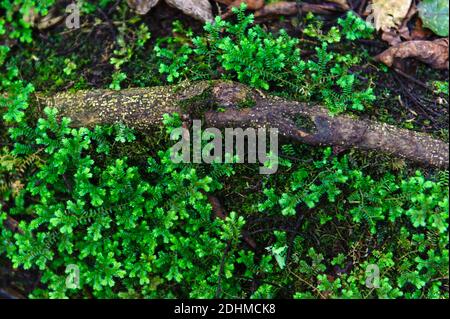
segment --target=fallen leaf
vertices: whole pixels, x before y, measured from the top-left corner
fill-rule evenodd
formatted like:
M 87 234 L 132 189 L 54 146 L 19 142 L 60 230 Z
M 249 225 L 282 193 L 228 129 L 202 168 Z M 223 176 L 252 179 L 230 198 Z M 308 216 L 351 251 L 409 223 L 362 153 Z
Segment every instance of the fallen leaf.
M 368 17 L 368 21 L 374 25 L 377 30 L 386 30 L 390 28 L 396 28 L 401 25 L 403 20 L 407 15 L 412 4 L 412 0 L 372 0 L 372 2 L 367 9 L 370 13 Z
M 180 10 L 186 14 L 198 20 L 205 22 L 212 22 L 214 19 L 210 2 L 207 0 L 166 0 L 167 4 L 168 4 Z
M 158 4 L 159 0 L 127 0 L 127 2 L 130 8 L 134 9 L 138 14 L 143 15 L 147 14 L 150 10 L 152 8 Z
M 384 28 L 382 34 L 382 39 L 388 43 L 392 46 L 397 45 L 404 41 L 408 41 L 413 40 L 410 31 L 408 27 L 408 23 L 417 12 L 417 7 L 413 4 L 410 8 L 407 15 L 406 15 L 401 24 L 401 25 L 396 28 Z
M 375 59 L 389 66 L 393 65 L 396 59 L 414 58 L 427 64 L 436 69 L 449 69 L 449 38 L 442 38 L 432 41 L 412 41 L 404 42 L 396 46 L 391 47 L 376 57 Z
M 381 36 L 382 40 L 388 43 L 392 46 L 394 46 L 399 44 L 403 41 L 402 40 L 400 36 L 397 32 L 390 30 L 386 30 L 388 31 L 383 32 Z
M 423 40 L 431 36 L 432 32 L 430 30 L 426 29 L 423 28 L 423 22 L 419 19 L 417 19 L 415 24 L 414 28 L 411 33 L 411 36 L 413 40 Z
M 428 28 L 437 34 L 441 36 L 449 36 L 449 0 L 424 0 L 418 5 L 419 15 L 423 22 L 424 27 Z
M 397 30 L 398 29 L 390 29 L 383 31 L 382 36 L 382 40 L 383 40 L 393 46 L 397 45 L 403 42 L 404 40 L 407 41 L 413 40 L 411 33 L 408 27 L 406 25 L 401 27 Z

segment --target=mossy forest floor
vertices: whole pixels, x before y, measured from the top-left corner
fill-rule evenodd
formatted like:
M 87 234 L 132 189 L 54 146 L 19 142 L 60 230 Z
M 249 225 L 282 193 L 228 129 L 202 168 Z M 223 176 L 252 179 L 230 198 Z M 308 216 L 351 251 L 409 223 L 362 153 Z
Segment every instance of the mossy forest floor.
M 186 213 L 167 221 L 161 218 L 155 223 L 157 213 L 138 213 L 138 207 L 145 212 L 152 190 L 139 201 L 136 189 L 144 189 L 144 183 L 170 188 L 175 174 L 164 172 L 164 162 L 156 172 L 147 171 L 148 157 L 158 158 L 158 152 L 167 150 L 171 143 L 163 129 L 152 134 L 135 131 L 133 138 L 114 139 L 114 132 L 108 138 L 108 152 L 98 154 L 92 145 L 79 153 L 94 159 L 90 180 L 98 189 L 103 204 L 97 205 L 86 199 L 85 209 L 99 209 L 113 206 L 113 183 L 124 183 L 120 188 L 135 188 L 130 198 L 136 206 L 128 211 L 135 216 L 133 228 L 150 227 L 152 236 L 164 238 L 155 242 L 132 231 L 124 222 L 99 227 L 102 256 L 96 256 L 86 247 L 95 240 L 90 237 L 96 231 L 81 223 L 73 224 L 70 233 L 60 229 L 70 224 L 57 213 L 69 209 L 66 203 L 84 199 L 92 190 L 82 194 L 79 167 L 62 164 L 68 170 L 56 176 L 55 183 L 66 184 L 67 191 L 60 191 L 43 172 L 58 158 L 48 150 L 38 154 L 41 162 L 30 164 L 21 171 L 5 165 L 0 167 L 0 177 L 8 187 L 0 198 L 0 219 L 4 225 L 0 245 L 0 286 L 3 296 L 94 298 L 197 297 L 244 298 L 448 298 L 448 172 L 416 165 L 405 160 L 374 152 L 289 144 L 280 145 L 280 158 L 287 163 L 273 176 L 258 175 L 258 166 L 251 164 L 232 164 L 235 174 L 213 173 L 208 165 L 196 165 L 198 180 L 187 179 L 197 191 L 185 197 L 176 198 L 176 205 L 206 193 L 217 198 L 229 219 L 216 221 L 212 210 L 209 225 L 194 202 L 187 204 Z M 32 29 L 32 41 L 28 43 L 0 37 L 11 50 L 0 71 L 4 80 L 10 67 L 17 66 L 18 74 L 13 78 L 25 84 L 31 83 L 37 91 L 48 95 L 67 90 L 140 87 L 168 85 L 167 76 L 159 71 L 164 57 L 156 55 L 155 45 L 176 52 L 184 44 L 191 45 L 191 37 L 204 35 L 203 24 L 162 3 L 143 16 L 138 16 L 128 8 L 126 1 L 102 1 L 107 4 L 82 12 L 80 29 L 68 30 L 62 23 L 45 30 Z M 414 60 L 403 61 L 408 74 L 396 72 L 371 59 L 388 47 L 376 34 L 369 39 L 331 43 L 327 50 L 338 56 L 357 59 L 347 70 L 359 80 L 360 87 L 372 87 L 376 100 L 366 104 L 364 110 L 347 110 L 343 112 L 431 135 L 448 142 L 448 94 L 435 91 L 432 83 L 439 81 L 448 84 L 448 71 L 437 71 Z M 325 35 L 345 13 L 335 15 L 310 17 L 305 14 L 256 21 L 265 31 L 276 35 L 284 28 L 292 38 L 298 38 L 302 58 L 314 61 L 323 39 L 305 35 L 303 29 L 318 20 Z M 22 125 L 4 119 L 0 128 L 2 159 L 6 164 L 7 154 L 20 159 L 28 156 L 14 154 L 15 143 L 26 141 L 26 137 L 12 138 L 8 129 Z M 63 288 L 66 263 L 81 265 L 82 289 Z M 35 239 L 53 252 L 43 262 L 38 256 L 24 257 Z M 375 288 L 367 284 L 367 268 L 374 264 L 381 272 Z M 52 231 L 63 234 L 72 243 L 63 249 L 49 239 Z M 34 114 L 32 106 L 24 111 L 27 124 L 33 131 L 41 114 Z M 205 175 L 210 177 L 222 187 L 211 187 L 214 192 L 199 188 Z M 268 90 L 273 94 L 295 99 L 295 94 L 289 95 L 275 84 Z M 237 81 L 236 76 L 219 68 L 211 77 L 221 76 Z M 177 81 L 202 77 L 194 72 L 184 72 Z M 33 154 L 47 144 L 32 139 Z M 11 220 L 19 222 L 21 233 L 6 226 Z M 51 193 L 43 202 L 41 181 Z M 316 94 L 307 101 L 316 104 L 324 103 Z M 117 161 L 125 158 L 126 163 L 123 176 Z M 176 196 L 163 193 L 165 206 Z M 191 63 L 206 64 L 208 59 L 201 56 Z M 4 114 L 10 101 L 0 106 L 0 112 Z M 17 181 L 22 185 L 16 192 L 11 185 Z M 95 277 L 100 265 L 105 265 L 105 271 Z M 57 142 L 59 133 L 55 132 L 49 137 Z M 163 233 L 166 226 L 174 231 L 168 235 Z M 11 92 L 4 83 L 1 92 Z M 207 201 L 198 199 L 198 204 L 207 205 Z M 63 9 L 65 2 L 61 1 L 56 5 Z M 30 228 L 34 219 L 39 226 Z M 110 184 L 104 172 L 111 174 Z M 139 173 L 129 173 L 132 166 Z M 174 209 L 161 206 L 168 213 Z M 105 243 L 109 235 L 113 242 Z M 330 88 L 339 92 L 337 85 Z

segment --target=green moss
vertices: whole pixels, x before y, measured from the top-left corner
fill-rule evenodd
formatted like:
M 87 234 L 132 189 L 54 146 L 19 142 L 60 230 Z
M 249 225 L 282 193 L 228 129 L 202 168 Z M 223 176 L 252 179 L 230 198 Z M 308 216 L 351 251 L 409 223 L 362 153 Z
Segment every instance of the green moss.
M 205 111 L 209 110 L 213 110 L 217 108 L 217 103 L 213 95 L 211 87 L 204 89 L 200 88 L 201 92 L 200 94 L 195 94 L 195 96 L 185 99 L 178 103 L 182 111 L 187 114 L 192 114 L 192 118 L 199 119 L 204 119 L 204 115 Z M 185 85 L 189 86 L 191 84 L 187 83 L 184 85 L 183 83 L 180 88 L 175 89 L 179 92 L 179 91 L 185 89 Z
M 256 105 L 256 101 L 251 97 L 246 97 L 246 99 L 238 103 L 238 108 L 242 109 L 247 108 L 251 108 L 255 106 Z
M 298 128 L 300 128 L 307 133 L 311 133 L 315 131 L 316 130 L 316 126 L 314 122 L 312 121 L 310 117 L 308 117 L 300 115 L 296 115 L 294 119 L 294 122 Z

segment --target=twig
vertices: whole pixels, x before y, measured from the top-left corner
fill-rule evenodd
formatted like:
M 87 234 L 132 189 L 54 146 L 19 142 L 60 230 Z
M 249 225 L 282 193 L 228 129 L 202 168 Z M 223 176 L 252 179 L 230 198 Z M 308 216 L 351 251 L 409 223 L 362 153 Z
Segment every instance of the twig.
M 313 289 L 313 291 L 316 291 L 322 299 L 327 299 L 326 296 L 321 293 L 319 289 L 301 277 L 293 272 L 288 268 L 288 271 L 298 279 L 302 282 L 309 286 L 309 287 Z
M 418 85 L 427 90 L 433 93 L 434 93 L 434 90 L 421 81 L 407 74 L 401 70 L 397 68 L 393 68 L 394 71 L 398 74 L 413 82 Z
M 399 83 L 403 89 L 403 90 L 410 98 L 419 109 L 423 115 L 434 123 L 436 123 L 436 119 L 429 114 L 424 108 L 421 103 L 398 78 L 395 79 L 399 82 Z M 429 110 L 432 114 L 438 117 L 441 116 L 433 110 Z

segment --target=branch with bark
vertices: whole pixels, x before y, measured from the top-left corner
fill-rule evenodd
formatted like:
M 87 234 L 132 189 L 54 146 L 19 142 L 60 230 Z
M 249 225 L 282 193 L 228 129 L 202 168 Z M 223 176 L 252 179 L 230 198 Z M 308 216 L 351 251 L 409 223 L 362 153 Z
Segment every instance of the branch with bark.
M 144 88 L 134 88 L 117 91 L 105 90 L 90 90 L 74 92 L 63 92 L 50 97 L 36 95 L 37 107 L 41 109 L 46 106 L 58 108 L 61 116 L 71 117 L 74 126 L 91 126 L 97 124 L 105 124 L 122 123 L 136 129 L 145 131 L 161 124 L 163 114 L 179 112 L 185 120 L 203 118 L 208 126 L 220 128 L 230 127 L 253 128 L 264 127 L 278 128 L 280 134 L 289 140 L 310 145 L 352 147 L 364 150 L 373 150 L 405 158 L 423 165 L 443 168 L 447 168 L 449 163 L 449 147 L 447 143 L 424 134 L 373 121 L 346 115 L 332 116 L 325 107 L 286 100 L 271 96 L 238 83 L 221 81 L 203 81 L 199 82 L 187 82 L 179 85 Z

